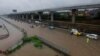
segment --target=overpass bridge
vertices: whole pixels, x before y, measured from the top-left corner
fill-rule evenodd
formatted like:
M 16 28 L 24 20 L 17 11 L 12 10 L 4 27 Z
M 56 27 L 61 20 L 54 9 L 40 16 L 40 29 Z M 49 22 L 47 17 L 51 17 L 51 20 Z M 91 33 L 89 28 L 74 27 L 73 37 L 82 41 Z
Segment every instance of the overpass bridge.
M 46 9 L 32 11 L 18 12 L 5 15 L 16 20 L 20 20 L 32 23 L 33 22 L 36 20 L 38 20 L 44 23 L 44 24 L 55 25 L 59 27 L 67 29 L 65 28 L 78 28 L 80 30 L 85 31 L 83 32 L 90 31 L 91 32 L 92 31 L 96 33 L 100 33 L 100 31 L 97 31 L 100 29 L 100 25 L 87 24 L 83 23 L 77 23 L 76 20 L 75 15 L 76 17 L 76 15 L 79 11 L 78 10 L 82 9 L 84 11 L 85 17 L 87 12 L 88 14 L 89 9 L 98 9 L 100 13 L 100 4 L 94 4 L 90 5 L 83 5 L 68 7 L 61 7 L 63 8 L 59 7 L 61 8 Z M 55 23 L 54 14 L 58 11 L 64 11 L 62 10 L 67 10 L 63 12 L 68 13 L 68 11 L 70 15 L 71 13 L 71 20 L 70 18 L 71 22 L 69 24 L 66 20 L 66 24 L 65 22 L 60 23 L 62 22 L 58 22 L 56 21 Z M 43 19 L 43 16 L 42 15 L 46 13 L 48 16 L 46 16 L 50 19 Z M 85 27 L 80 27 L 83 26 Z M 44 22 L 45 21 L 47 22 Z
M 39 21 L 44 25 L 49 26 L 53 26 L 66 29 L 74 28 L 78 28 L 79 30 L 83 30 L 85 33 L 88 29 L 90 31 L 94 31 L 100 33 L 100 25 L 86 24 L 81 23 L 77 23 L 75 19 L 76 19 L 75 17 L 76 13 L 77 15 L 78 9 L 84 9 L 82 10 L 86 11 L 90 9 L 100 9 L 100 4 L 96 4 L 92 5 L 85 5 L 79 6 L 67 7 L 59 8 L 49 9 L 39 10 L 33 11 L 19 12 L 6 15 L 4 16 L 10 17 L 8 18 L 12 18 L 7 20 L 21 27 L 26 29 L 28 33 L 29 34 L 31 35 L 36 34 L 40 36 L 42 36 L 46 39 L 51 41 L 57 44 L 66 48 L 68 47 L 71 51 L 71 55 L 74 56 L 92 56 L 96 55 L 99 56 L 99 50 L 100 52 L 99 47 L 100 46 L 99 43 L 100 41 L 94 42 L 96 41 L 94 41 L 88 45 L 85 43 L 84 44 L 84 40 L 81 38 L 79 38 L 83 41 L 78 40 L 80 39 L 74 38 L 68 38 L 71 37 L 70 35 L 62 33 L 64 31 L 54 31 L 56 30 L 52 31 L 51 31 L 46 28 L 42 28 L 42 29 L 38 27 L 34 28 L 34 30 L 28 26 L 28 24 L 23 23 L 23 24 L 19 22 L 16 22 L 19 21 L 27 22 L 29 23 L 33 23 L 33 22 L 38 20 Z M 67 22 L 66 20 L 66 22 L 58 21 L 54 20 L 54 13 L 58 11 L 60 11 L 61 10 L 69 10 L 68 13 L 69 11 L 72 15 L 71 20 L 71 22 Z M 49 16 L 49 21 L 47 18 L 46 21 L 43 20 L 42 15 L 44 12 L 47 12 Z M 17 20 L 18 21 L 14 21 L 15 20 Z M 13 20 L 10 20 L 13 19 L 15 19 Z M 74 37 L 76 36 L 71 36 Z M 65 13 L 67 13 L 66 11 Z M 80 51 L 81 50 L 83 51 Z

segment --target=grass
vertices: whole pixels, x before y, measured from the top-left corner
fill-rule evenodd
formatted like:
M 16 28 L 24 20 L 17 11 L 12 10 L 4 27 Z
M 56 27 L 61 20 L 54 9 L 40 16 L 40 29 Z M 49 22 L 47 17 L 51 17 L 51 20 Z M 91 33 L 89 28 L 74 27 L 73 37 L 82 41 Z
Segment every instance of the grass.
M 14 52 L 22 47 L 22 45 L 18 45 L 17 47 L 11 50 L 7 50 L 7 54 L 10 54 Z
M 33 36 L 28 38 L 31 38 L 31 42 L 33 43 L 35 47 L 40 48 L 42 48 L 43 44 L 41 40 L 37 38 L 39 37 L 37 36 Z
M 27 36 L 23 37 L 23 40 L 22 38 L 23 43 L 19 45 L 17 44 L 16 43 L 17 46 L 13 48 L 12 46 L 10 50 L 9 48 L 6 52 L 8 53 L 6 54 L 10 54 L 21 48 L 21 47 L 27 43 L 33 43 L 34 47 L 38 48 L 42 48 L 43 44 L 41 40 L 40 39 L 39 40 L 37 36 L 25 37 Z
M 32 42 L 33 43 L 35 47 L 40 48 L 42 48 L 43 43 L 42 42 L 39 38 L 38 40 L 38 36 L 30 36 L 32 37 L 27 37 L 23 38 L 23 42 L 25 43 Z
M 14 49 L 10 50 L 7 50 L 7 54 L 10 54 L 21 48 L 21 47 L 27 43 L 33 43 L 34 47 L 38 48 L 42 48 L 43 46 L 43 44 L 41 40 L 37 38 L 39 37 L 38 36 L 34 36 L 28 37 L 25 36 L 22 40 L 23 42 L 21 45 L 17 45 Z

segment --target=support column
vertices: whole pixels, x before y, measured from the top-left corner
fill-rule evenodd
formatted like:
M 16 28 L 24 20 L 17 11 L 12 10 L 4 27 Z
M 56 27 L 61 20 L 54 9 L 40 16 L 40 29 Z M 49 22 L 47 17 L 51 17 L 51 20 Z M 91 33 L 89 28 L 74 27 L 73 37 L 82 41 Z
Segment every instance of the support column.
M 32 29 L 34 26 L 33 22 L 34 24 L 34 15 L 33 14 L 29 14 L 31 15 L 31 21 L 30 19 L 31 27 Z
M 50 19 L 52 23 L 54 20 L 54 14 L 55 13 L 51 12 L 51 19 Z
M 38 12 L 39 17 L 39 21 L 42 21 L 42 16 L 41 18 L 42 12 Z
M 25 16 L 25 19 L 28 19 L 27 13 Z
M 18 15 L 16 15 L 17 20 L 18 19 Z
M 41 21 L 41 15 L 39 13 L 39 21 Z
M 26 13 L 25 16 L 25 20 L 27 23 L 28 19 L 27 21 L 28 17 Z
M 22 19 L 24 19 L 24 15 L 22 15 Z
M 49 29 L 50 27 L 50 29 L 54 29 L 55 28 L 54 25 L 54 12 L 51 11 L 50 14 L 51 14 L 50 18 L 51 16 L 50 23 Z
M 74 25 L 75 21 L 75 15 L 72 15 L 72 22 Z
M 34 19 L 34 15 L 32 13 L 31 15 L 31 19 L 33 20 Z
M 75 21 L 75 17 L 78 11 L 77 9 L 72 9 L 72 22 L 74 25 Z
M 24 15 L 22 15 L 22 22 L 24 19 Z
M 18 14 L 18 18 L 19 20 L 19 16 Z

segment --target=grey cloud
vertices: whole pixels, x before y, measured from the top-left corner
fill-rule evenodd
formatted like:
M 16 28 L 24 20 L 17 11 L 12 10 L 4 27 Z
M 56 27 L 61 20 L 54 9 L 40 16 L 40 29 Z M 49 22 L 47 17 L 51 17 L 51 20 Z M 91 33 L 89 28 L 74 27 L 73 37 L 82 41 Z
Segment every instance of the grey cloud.
M 80 5 L 93 4 L 100 4 L 100 0 L 0 0 L 0 14 L 11 13 L 12 11 L 12 9 L 16 9 L 20 12 L 23 11 L 36 10 L 41 9 L 54 8 L 64 7 L 75 6 Z

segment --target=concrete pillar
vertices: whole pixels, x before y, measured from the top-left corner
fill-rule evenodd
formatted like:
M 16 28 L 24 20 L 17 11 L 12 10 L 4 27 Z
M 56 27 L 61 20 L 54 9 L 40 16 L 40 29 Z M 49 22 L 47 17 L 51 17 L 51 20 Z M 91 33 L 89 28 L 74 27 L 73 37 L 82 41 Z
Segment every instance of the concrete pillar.
M 16 18 L 18 18 L 18 15 L 16 15 Z
M 19 17 L 17 14 L 17 19 Z
M 18 20 L 20 18 L 19 14 L 18 16 Z
M 51 21 L 49 28 L 52 29 L 56 28 L 54 26 L 54 22 L 53 24 L 54 20 L 54 12 L 50 12 L 51 16 L 50 22 Z
M 72 9 L 72 22 L 74 25 L 75 21 L 75 17 L 78 11 L 77 9 Z
M 75 21 L 75 15 L 72 15 L 72 22 L 74 25 Z
M 33 20 L 34 19 L 34 15 L 32 13 L 31 15 L 31 19 Z
M 25 19 L 23 20 L 27 22 L 28 20 L 28 16 L 29 15 L 25 14 Z
M 52 23 L 54 20 L 54 14 L 55 13 L 51 12 L 51 19 L 50 19 Z
M 41 15 L 39 14 L 38 13 L 39 17 L 39 21 L 43 20 L 41 19 Z
M 22 15 L 22 19 L 24 19 L 24 15 Z
M 18 20 L 20 16 L 18 14 Z
M 40 21 L 42 21 L 42 16 L 41 18 L 42 12 L 38 12 L 39 20 Z
M 27 13 L 25 16 L 25 19 L 28 19 Z

